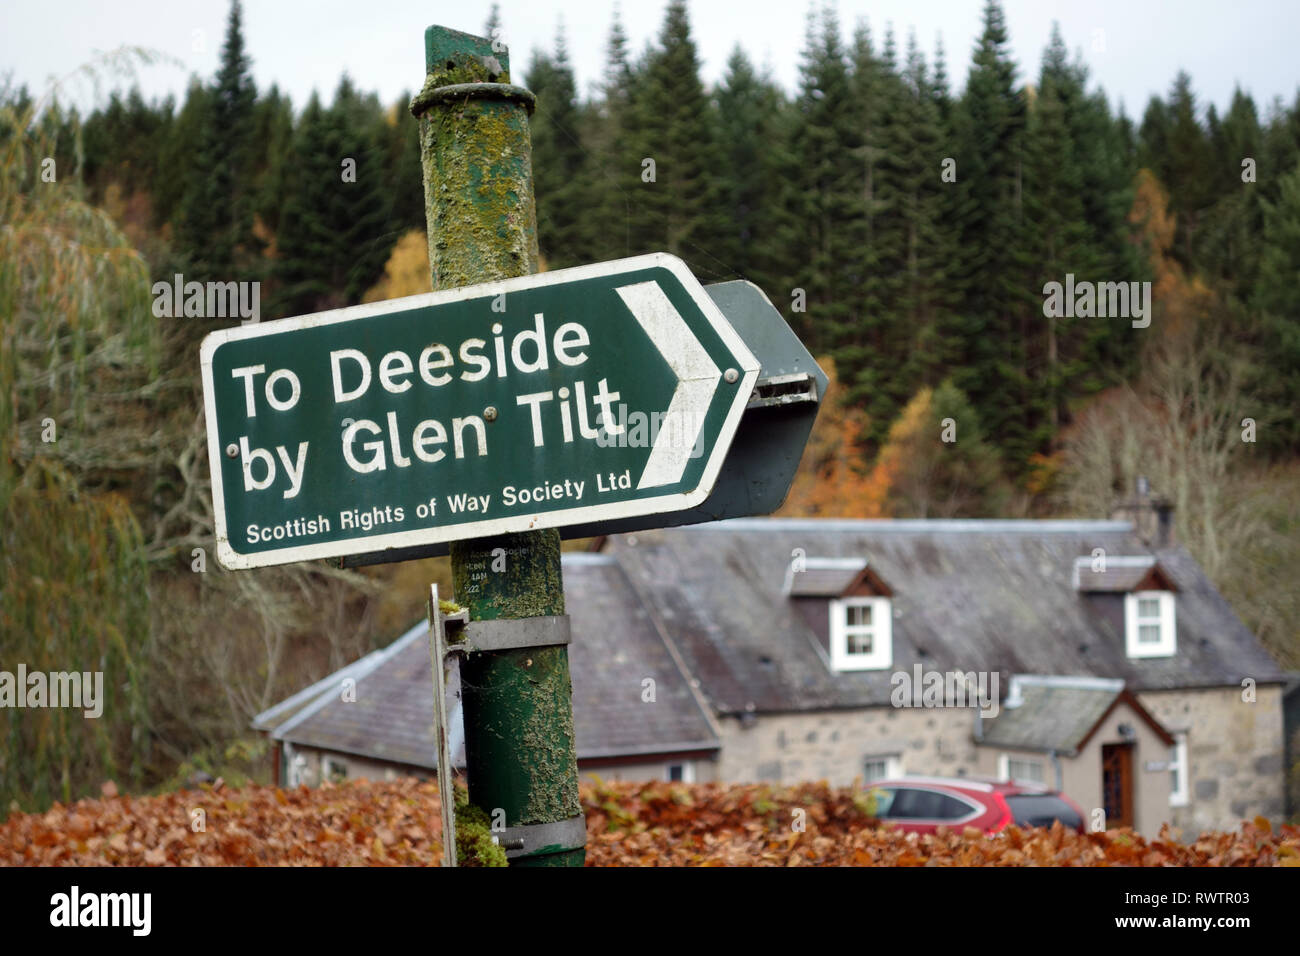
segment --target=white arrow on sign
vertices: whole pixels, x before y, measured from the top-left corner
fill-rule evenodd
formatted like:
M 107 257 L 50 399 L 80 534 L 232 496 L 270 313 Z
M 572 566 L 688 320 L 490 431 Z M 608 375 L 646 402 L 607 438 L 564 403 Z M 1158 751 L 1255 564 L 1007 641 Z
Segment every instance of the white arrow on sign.
M 657 282 L 647 281 L 616 288 L 617 292 L 677 377 L 678 381 L 649 457 L 637 485 L 638 490 L 672 484 L 680 481 L 698 437 L 722 374 Z

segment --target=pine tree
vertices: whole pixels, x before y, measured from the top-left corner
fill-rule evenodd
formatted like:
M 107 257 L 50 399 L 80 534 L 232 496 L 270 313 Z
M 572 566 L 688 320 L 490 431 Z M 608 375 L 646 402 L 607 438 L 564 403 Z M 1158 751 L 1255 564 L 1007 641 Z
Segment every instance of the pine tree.
M 332 106 L 326 110 L 314 94 L 298 123 L 289 161 L 295 173 L 285 198 L 278 241 L 280 254 L 276 270 L 279 292 L 276 303 L 279 314 L 297 314 L 357 303 L 379 277 L 401 230 L 390 218 L 392 196 L 386 182 L 382 135 L 375 125 L 383 120 L 375 98 L 360 96 L 345 75 L 338 88 Z
M 402 233 L 418 229 L 422 234 L 426 228 L 418 120 L 410 112 L 411 93 L 407 91 L 401 94 L 387 111 L 386 161 L 393 205 L 392 217 L 395 229 Z
M 1234 93 L 1229 109 L 1221 123 L 1215 118 L 1210 136 L 1212 156 L 1211 172 L 1216 196 L 1213 209 L 1206 217 L 1196 242 L 1196 260 L 1199 268 L 1216 279 L 1227 294 L 1237 301 L 1248 299 L 1257 282 L 1263 231 L 1263 190 L 1258 180 L 1263 135 L 1254 101 L 1238 87 Z M 1244 163 L 1255 162 L 1254 181 L 1246 181 Z
M 264 95 L 258 98 L 254 112 L 254 142 L 257 148 L 255 214 L 268 234 L 274 235 L 278 227 L 282 197 L 291 173 L 286 167 L 286 160 L 293 138 L 293 112 L 289 97 L 281 93 L 275 84 Z
M 861 116 L 854 103 L 851 75 L 834 13 L 828 9 L 810 16 L 800 70 L 799 94 L 795 106 L 792 147 L 796 168 L 791 170 L 787 224 L 792 233 L 784 238 L 789 249 L 801 249 L 795 280 L 806 301 L 806 312 L 791 315 L 804 343 L 817 352 L 827 352 L 835 359 L 843 381 L 854 381 L 862 367 L 866 346 L 860 342 L 859 325 L 864 276 L 865 205 Z
M 941 131 L 945 139 L 950 130 L 952 107 L 953 106 L 944 45 L 941 37 L 936 37 L 933 74 L 931 86 L 931 96 L 938 112 Z
M 1300 422 L 1295 414 L 1296 396 L 1300 394 L 1300 303 L 1295 294 L 1296 277 L 1300 274 L 1300 168 L 1299 164 L 1280 179 L 1278 200 L 1264 203 L 1264 246 L 1259 267 L 1259 280 L 1253 303 L 1262 315 L 1262 341 L 1266 369 L 1261 388 L 1262 395 L 1272 408 L 1272 421 L 1264 431 L 1262 442 L 1270 451 L 1300 452 Z
M 1195 261 L 1194 250 L 1198 229 L 1205 212 L 1217 195 L 1212 172 L 1213 161 L 1209 138 L 1199 119 L 1199 108 L 1188 73 L 1180 71 L 1176 77 L 1166 102 L 1152 101 L 1144 118 L 1142 129 L 1143 146 L 1140 152 L 1141 164 L 1150 168 L 1169 191 L 1172 211 L 1177 219 L 1176 253 L 1184 267 L 1192 267 Z
M 670 0 L 657 46 L 650 50 L 644 71 L 634 89 L 633 108 L 637 123 L 633 140 L 641 157 L 641 172 L 634 194 L 636 218 L 631 227 L 635 246 L 641 252 L 665 250 L 688 261 L 699 276 L 728 277 L 728 268 L 708 251 L 721 230 L 712 174 L 719 166 L 715 153 L 713 113 L 700 76 L 700 63 L 690 28 L 684 0 Z
M 887 31 L 881 56 L 875 56 L 867 26 L 861 23 L 854 33 L 852 85 L 858 135 L 863 224 L 855 279 L 861 290 L 856 303 L 855 337 L 851 351 L 842 351 L 840 360 L 852 399 L 866 410 L 870 423 L 869 439 L 881 442 L 914 383 L 905 383 L 903 371 L 908 359 L 904 294 L 909 284 L 907 275 L 909 212 L 904 200 L 905 181 L 914 173 L 907 165 L 914 160 L 906 90 L 897 69 L 896 50 L 892 29 Z
M 383 109 L 376 95 L 359 93 L 346 74 L 341 80 L 330 111 L 338 144 L 334 158 L 340 211 L 335 223 L 341 258 L 347 262 L 341 289 L 348 304 L 358 303 L 366 290 L 378 280 L 391 251 L 404 230 L 402 224 L 393 219 L 394 193 L 389 178 L 386 148 L 387 126 Z M 355 178 L 346 174 L 346 160 L 355 160 Z
M 341 302 L 331 299 L 335 241 L 328 209 L 331 198 L 337 194 L 334 183 L 339 175 L 327 112 L 314 91 L 297 123 L 288 161 L 295 172 L 284 198 L 277 241 L 280 256 L 274 269 L 278 293 L 272 312 L 277 316 L 308 313 Z
M 160 167 L 168 170 L 168 175 L 158 178 L 152 189 L 158 222 L 171 223 L 178 258 L 183 257 L 184 225 L 181 220 L 189 195 L 203 188 L 200 178 L 205 159 L 193 145 L 203 140 L 208 119 L 210 93 L 206 86 L 194 78 L 189 84 L 184 100 L 161 145 Z
M 1030 331 L 1030 293 L 1024 282 L 1022 239 L 1023 139 L 1026 113 L 1024 96 L 1016 81 L 1016 67 L 1007 49 L 1009 39 L 1001 6 L 994 0 L 987 0 L 984 10 L 984 29 L 978 41 L 958 117 L 956 171 L 962 194 L 958 210 L 962 258 L 959 283 L 963 301 L 945 335 L 959 357 L 953 383 L 971 398 L 992 441 L 1014 468 L 1021 468 L 1041 442 L 1034 425 L 1042 409 L 1030 392 L 1025 343 Z
M 641 184 L 641 165 L 633 141 L 634 122 L 632 97 L 636 76 L 629 59 L 627 40 L 616 4 L 606 45 L 606 58 L 598 102 L 584 112 L 582 140 L 588 144 L 591 157 L 588 169 L 590 196 L 586 204 L 593 259 L 625 257 L 633 253 L 632 226 L 634 218 L 634 199 Z
M 717 210 L 722 213 L 723 228 L 712 250 L 716 258 L 738 275 L 750 279 L 770 291 L 784 267 L 783 257 L 770 240 L 775 228 L 774 209 L 783 187 L 778 168 L 779 115 L 784 104 L 781 92 L 769 76 L 760 75 L 738 44 L 728 59 L 726 72 L 714 96 L 717 103 L 717 132 L 719 164 L 715 174 L 718 184 Z
M 951 289 L 953 264 L 957 257 L 956 243 L 947 223 L 951 191 L 940 175 L 944 153 L 943 95 L 927 75 L 925 62 L 913 36 L 909 43 L 901 97 L 906 135 L 899 143 L 902 158 L 897 167 L 899 200 L 906 229 L 906 242 L 899 301 L 902 324 L 900 339 L 907 351 L 903 377 L 910 390 L 920 384 L 935 384 L 946 375 L 942 333 L 955 303 Z
M 533 152 L 534 189 L 536 198 L 540 250 L 548 268 L 554 269 L 580 264 L 591 259 L 591 243 L 586 231 L 584 211 L 587 189 L 585 152 L 579 139 L 580 129 L 576 87 L 565 44 L 563 30 L 557 30 L 555 52 L 551 56 L 535 49 L 526 76 L 526 85 L 537 96 L 537 105 L 530 121 Z
M 252 229 L 256 187 L 252 176 L 254 120 L 256 92 L 242 34 L 242 11 L 240 0 L 232 0 L 219 71 L 211 88 L 198 145 L 197 162 L 181 206 L 178 240 L 196 275 L 228 281 L 254 275 L 261 251 Z
M 1051 40 L 1044 54 L 1039 85 L 1028 118 L 1025 154 L 1025 214 L 1024 246 L 1027 287 L 1037 293 L 1049 282 L 1063 283 L 1068 272 L 1087 282 L 1105 279 L 1091 253 L 1083 203 L 1083 173 L 1077 161 L 1071 123 L 1082 93 L 1070 71 L 1059 27 L 1054 25 Z M 1040 396 L 1053 431 L 1067 414 L 1067 385 L 1080 370 L 1077 359 L 1089 356 L 1078 344 L 1099 320 L 1040 314 L 1036 319 L 1042 333 L 1033 335 L 1025 344 L 1028 366 L 1032 370 L 1035 390 Z

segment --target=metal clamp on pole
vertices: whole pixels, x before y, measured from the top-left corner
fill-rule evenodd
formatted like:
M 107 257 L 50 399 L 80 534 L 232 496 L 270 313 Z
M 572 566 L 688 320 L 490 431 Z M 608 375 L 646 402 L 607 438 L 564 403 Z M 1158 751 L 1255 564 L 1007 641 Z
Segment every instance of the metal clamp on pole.
M 558 615 L 510 619 L 471 621 L 464 627 L 468 652 L 496 651 L 512 649 L 566 645 L 571 644 L 571 630 L 569 615 Z
M 562 821 L 507 827 L 495 838 L 504 849 L 508 860 L 544 853 L 552 853 L 584 849 L 586 844 L 586 822 L 584 816 L 576 816 Z

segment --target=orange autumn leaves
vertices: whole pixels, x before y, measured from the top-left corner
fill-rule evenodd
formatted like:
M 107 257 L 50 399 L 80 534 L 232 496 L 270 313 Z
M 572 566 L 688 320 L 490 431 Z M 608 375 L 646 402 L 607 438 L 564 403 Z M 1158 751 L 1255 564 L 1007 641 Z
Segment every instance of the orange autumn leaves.
M 1149 841 L 1127 830 L 1081 835 L 1059 828 L 1009 831 L 992 839 L 973 831 L 917 836 L 873 824 L 863 814 L 852 790 L 813 784 L 778 790 L 759 785 L 588 783 L 580 791 L 588 827 L 587 863 L 591 866 L 1026 865 L 1053 866 L 1300 866 L 1300 830 L 1289 825 L 1274 830 L 1261 818 L 1232 833 L 1206 833 L 1184 845 L 1167 835 Z M 0 827 L 0 865 L 137 865 L 242 866 L 434 865 L 441 855 L 438 795 L 433 783 L 407 779 L 292 789 L 254 786 L 232 791 L 209 788 L 138 798 L 120 796 L 108 785 L 105 796 L 32 814 L 13 813 Z

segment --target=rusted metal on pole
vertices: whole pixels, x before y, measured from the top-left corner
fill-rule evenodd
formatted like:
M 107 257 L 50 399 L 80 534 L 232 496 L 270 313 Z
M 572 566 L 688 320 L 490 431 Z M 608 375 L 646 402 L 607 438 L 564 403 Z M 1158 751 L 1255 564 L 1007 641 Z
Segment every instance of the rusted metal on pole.
M 434 289 L 451 288 L 530 274 L 537 271 L 538 253 L 528 117 L 534 101 L 531 92 L 510 84 L 508 51 L 491 40 L 432 25 L 425 33 L 427 78 L 411 109 L 419 119 L 430 265 Z M 462 662 L 461 673 L 470 802 L 491 816 L 503 810 L 506 829 L 503 840 L 513 865 L 581 866 L 585 858 L 567 647 L 562 645 L 517 647 L 472 653 Z M 564 615 L 559 532 L 549 530 L 455 543 L 451 548 L 454 594 L 474 622 Z

